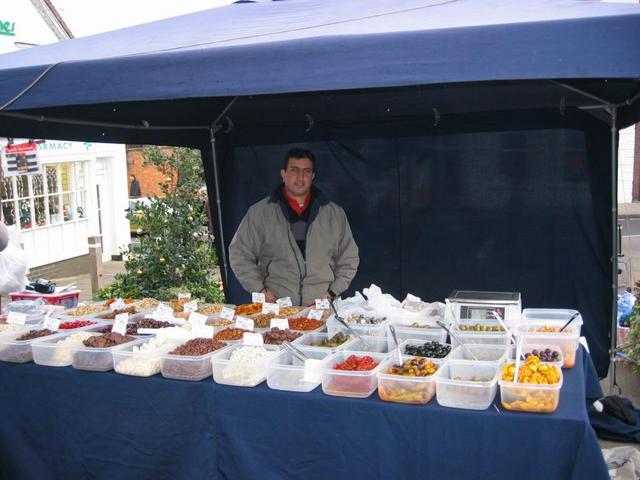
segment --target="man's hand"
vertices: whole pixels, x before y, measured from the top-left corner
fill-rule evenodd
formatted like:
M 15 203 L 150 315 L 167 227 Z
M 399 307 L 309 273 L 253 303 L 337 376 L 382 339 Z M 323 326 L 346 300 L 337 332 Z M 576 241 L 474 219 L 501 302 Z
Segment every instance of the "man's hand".
M 268 303 L 276 303 L 277 299 L 276 295 L 268 289 L 264 288 L 261 292 L 265 294 L 265 301 Z
M 323 295 L 324 296 L 321 298 L 326 299 L 332 300 L 333 299 L 333 295 L 331 293 L 327 292 Z

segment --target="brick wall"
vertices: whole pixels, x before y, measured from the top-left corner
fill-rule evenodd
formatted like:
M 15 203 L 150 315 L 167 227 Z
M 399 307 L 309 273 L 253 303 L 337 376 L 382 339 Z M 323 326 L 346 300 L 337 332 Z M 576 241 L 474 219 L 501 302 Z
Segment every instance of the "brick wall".
M 88 274 L 90 269 L 89 261 L 90 261 L 88 254 L 37 267 L 30 269 L 28 276 L 29 280 L 32 281 L 38 278 L 53 279 L 71 277 L 84 274 Z
M 153 166 L 145 166 L 142 154 L 143 150 L 141 146 L 127 146 L 127 175 L 135 175 L 140 184 L 142 196 L 162 196 L 159 183 L 165 179 L 163 173 Z M 131 182 L 128 180 L 129 188 Z

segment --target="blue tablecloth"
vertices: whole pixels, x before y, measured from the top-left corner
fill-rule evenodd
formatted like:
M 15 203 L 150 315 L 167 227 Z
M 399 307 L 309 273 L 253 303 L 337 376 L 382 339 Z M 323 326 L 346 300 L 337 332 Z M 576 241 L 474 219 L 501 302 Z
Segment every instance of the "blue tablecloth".
M 89 479 L 279 479 L 290 478 L 319 479 L 506 479 L 608 479 L 607 470 L 586 413 L 585 398 L 601 396 L 591 359 L 582 351 L 573 369 L 565 370 L 560 405 L 554 414 L 530 414 L 495 410 L 471 411 L 440 407 L 434 398 L 426 407 L 381 402 L 375 393 L 368 399 L 337 398 L 324 395 L 320 388 L 306 394 L 271 390 L 264 384 L 255 388 L 238 388 L 216 385 L 211 379 L 196 383 L 167 380 L 159 376 L 143 378 L 24 364 L 0 363 L 0 400 L 2 419 L 0 423 L 0 475 L 4 480 Z

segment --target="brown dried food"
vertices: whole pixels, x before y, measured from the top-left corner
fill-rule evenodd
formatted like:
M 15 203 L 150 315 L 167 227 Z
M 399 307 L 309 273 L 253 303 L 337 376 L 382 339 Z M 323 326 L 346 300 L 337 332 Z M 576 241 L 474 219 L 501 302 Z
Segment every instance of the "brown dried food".
M 179 346 L 168 354 L 172 355 L 193 356 L 204 355 L 219 349 L 225 347 L 227 343 L 208 338 L 195 338 Z
M 263 333 L 263 339 L 265 344 L 269 344 L 280 345 L 285 341 L 290 342 L 303 335 L 301 333 L 292 331 L 288 329 L 284 330 L 274 327 L 270 331 Z
M 124 335 L 114 332 L 110 332 L 99 336 L 93 336 L 83 341 L 84 346 L 94 348 L 107 348 L 118 345 L 126 343 L 135 340 L 135 337 Z
M 127 313 L 131 315 L 136 313 L 135 306 L 131 306 L 121 309 L 117 309 L 115 310 L 102 315 L 99 315 L 98 318 L 105 319 L 115 319 L 116 315 L 124 313 Z
M 16 338 L 16 341 L 25 341 L 51 335 L 57 333 L 48 329 L 44 329 L 36 330 L 34 329 Z
M 138 333 L 138 329 L 142 329 L 146 328 L 151 329 L 156 329 L 168 327 L 172 326 L 170 322 L 160 321 L 154 319 L 150 319 L 144 318 L 135 323 L 127 324 L 126 335 L 134 335 Z
M 265 314 L 259 314 L 252 317 L 254 322 L 254 328 L 270 328 L 271 319 L 276 318 L 276 315 L 273 313 L 267 313 Z
M 239 340 L 243 338 L 243 334 L 248 330 L 237 328 L 226 328 L 226 329 L 219 331 L 214 337 L 215 340 Z

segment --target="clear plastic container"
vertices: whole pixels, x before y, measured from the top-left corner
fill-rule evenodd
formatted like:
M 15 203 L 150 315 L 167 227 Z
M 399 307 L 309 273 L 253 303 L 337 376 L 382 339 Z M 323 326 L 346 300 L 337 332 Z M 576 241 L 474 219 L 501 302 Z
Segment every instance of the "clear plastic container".
M 413 355 L 407 354 L 406 349 L 407 346 L 420 346 L 424 345 L 427 341 L 423 340 L 419 339 L 412 339 L 410 338 L 400 343 L 399 347 L 400 351 L 403 355 L 418 356 L 420 355 Z M 450 345 L 443 342 L 438 342 L 449 347 L 449 354 L 444 357 L 439 358 L 431 357 L 424 357 L 433 360 L 442 360 L 450 357 L 451 351 L 453 350 Z M 429 342 L 433 340 L 428 340 Z
M 552 345 L 543 345 L 527 344 L 523 344 L 522 349 L 522 355 L 529 353 L 533 354 L 533 350 L 542 351 L 549 349 L 558 353 L 558 360 L 554 362 L 550 362 L 546 361 L 542 363 L 556 366 L 561 368 L 564 362 L 562 351 L 558 346 Z M 516 356 L 516 347 L 512 345 L 509 349 L 506 361 L 510 363 L 514 363 Z
M 381 399 L 389 402 L 415 404 L 426 404 L 432 399 L 436 392 L 435 380 L 435 376 L 437 372 L 429 376 L 424 377 L 408 376 L 386 373 L 389 368 L 397 364 L 397 357 L 393 356 L 382 362 L 378 372 L 378 394 Z M 441 359 L 429 359 L 439 368 L 445 361 Z M 403 355 L 401 360 L 405 361 L 415 357 L 408 355 Z
M 370 396 L 377 388 L 377 374 L 380 368 L 380 363 L 386 358 L 385 354 L 358 351 L 338 351 L 325 358 L 322 367 L 323 371 L 322 376 L 322 389 L 325 394 L 329 395 L 356 398 L 365 398 Z M 372 357 L 378 365 L 370 371 L 355 371 L 337 370 L 333 368 L 335 364 L 344 362 L 350 355 L 356 355 L 360 357 L 367 355 Z
M 328 349 L 306 348 L 298 345 L 298 349 L 313 361 L 306 364 L 286 350 L 278 351 L 272 359 L 266 364 L 266 378 L 269 388 L 280 390 L 303 392 L 307 392 L 311 391 L 320 385 L 322 377 L 321 361 L 325 359 L 330 353 Z
M 550 413 L 556 411 L 559 401 L 561 388 L 563 383 L 562 370 L 558 368 L 560 379 L 559 383 L 546 385 L 542 384 L 529 384 L 509 382 L 500 379 L 498 382 L 500 386 L 501 401 L 502 407 L 508 410 L 543 413 Z
M 229 342 L 225 341 L 226 346 L 212 352 L 202 355 L 197 356 L 175 355 L 167 353 L 161 356 L 161 372 L 163 377 L 173 379 L 191 381 L 199 381 L 211 376 L 212 374 L 211 358 L 216 354 L 230 348 Z
M 33 361 L 32 344 L 36 341 L 46 338 L 60 337 L 57 333 L 49 336 L 20 341 L 17 338 L 29 332 L 33 326 L 27 326 L 31 328 L 26 328 L 12 332 L 7 332 L 1 335 L 0 336 L 0 361 L 16 363 L 25 363 Z
M 563 332 L 551 332 L 535 331 L 541 328 L 548 327 L 557 328 L 562 326 L 565 322 L 559 322 L 555 323 L 548 320 L 530 320 L 521 324 L 516 330 L 515 335 L 523 338 L 523 346 L 534 345 L 552 345 L 561 349 L 563 357 L 563 368 L 572 368 L 575 364 L 576 354 L 579 344 L 579 337 L 581 324 L 574 325 L 573 323 L 566 328 Z
M 453 349 L 448 358 L 452 360 L 465 360 L 494 363 L 499 366 L 506 358 L 510 351 L 510 347 L 503 345 L 466 345 L 465 343 L 466 348 L 476 356 L 477 360 L 474 359 L 463 347 L 459 346 Z
M 218 352 L 209 360 L 213 370 L 213 378 L 216 383 L 235 386 L 253 387 L 261 383 L 265 380 L 267 372 L 267 364 L 274 358 L 275 352 L 281 349 L 281 345 L 263 345 L 264 349 L 271 353 L 255 363 L 250 363 L 231 361 L 230 358 L 233 352 L 247 346 L 242 344 L 234 344 L 227 348 Z
M 33 360 L 36 364 L 40 365 L 56 367 L 63 367 L 72 365 L 75 349 L 71 347 L 77 347 L 82 346 L 82 341 L 58 343 L 79 332 L 86 332 L 92 336 L 100 329 L 104 328 L 105 324 L 98 324 L 71 330 L 59 330 L 59 333 L 53 336 L 44 337 L 36 341 L 32 344 Z
M 436 389 L 437 401 L 442 406 L 465 409 L 485 410 L 491 405 L 497 391 L 498 371 L 498 366 L 494 364 L 462 360 L 448 360 L 438 371 L 436 375 Z
M 401 343 L 409 339 L 422 340 L 422 343 L 433 341 L 436 341 L 440 343 L 446 343 L 447 332 L 443 329 L 438 327 L 434 328 L 408 328 L 396 326 L 394 327 L 397 339 Z M 388 350 L 391 351 L 396 347 L 391 333 L 387 334 Z
M 72 364 L 73 368 L 81 370 L 98 371 L 109 371 L 113 369 L 113 365 L 112 352 L 123 345 L 132 344 L 138 344 L 145 341 L 137 338 L 124 344 L 103 348 L 86 347 L 83 343 L 70 345 L 73 352 L 73 360 Z M 94 336 L 102 335 L 96 332 Z
M 453 347 L 459 346 L 460 341 L 466 345 L 472 344 L 495 345 L 499 345 L 508 346 L 511 341 L 510 335 L 506 331 L 502 332 L 472 331 L 462 331 L 456 325 L 451 329 L 455 337 L 452 335 L 450 340 Z M 483 322 L 492 325 L 496 324 L 493 322 Z M 472 322 L 475 323 L 482 323 L 480 322 Z
M 405 308 L 397 307 L 393 306 L 388 309 L 390 323 L 396 326 L 410 327 L 414 324 L 417 324 L 421 327 L 426 326 L 437 327 L 436 321 L 444 321 L 444 310 L 445 305 L 437 302 L 431 303 L 421 302 L 422 308 L 418 311 L 412 311 Z
M 354 351 L 380 353 L 387 354 L 395 350 L 395 345 L 392 345 L 390 350 L 390 345 L 386 337 L 374 336 L 362 336 L 359 338 L 355 338 L 352 344 L 349 345 L 349 350 Z
M 332 338 L 334 336 L 322 331 L 321 333 L 312 333 L 304 334 L 300 337 L 294 340 L 292 343 L 299 347 L 314 349 L 331 353 L 341 350 L 348 349 L 355 341 L 355 337 L 351 336 L 342 344 L 336 347 L 324 347 L 316 345 L 325 340 Z M 350 334 L 345 331 L 346 336 Z
M 369 324 L 347 323 L 355 332 L 362 336 L 377 336 L 386 337 L 388 329 L 389 319 L 385 313 L 359 307 L 348 306 L 344 308 L 338 308 L 339 315 L 346 321 L 347 317 L 352 314 L 357 315 L 363 315 L 373 317 L 387 317 L 383 322 L 375 324 Z M 336 320 L 334 315 L 331 315 L 327 321 L 327 330 L 329 334 L 333 334 L 335 332 L 345 328 L 341 323 Z
M 112 354 L 114 370 L 119 374 L 144 377 L 152 376 L 161 372 L 162 356 L 175 348 L 177 344 L 170 342 L 165 346 L 149 351 L 133 351 L 134 347 L 141 347 L 153 339 L 147 339 L 145 342 L 136 344 L 126 344 L 122 347 L 113 351 Z
M 522 323 L 543 321 L 549 323 L 550 325 L 562 327 L 573 315 L 579 313 L 577 310 L 567 309 L 535 308 L 531 308 L 529 309 L 524 309 L 522 313 Z M 571 326 L 578 329 L 578 336 L 580 336 L 580 328 L 583 324 L 583 320 L 580 314 L 578 317 L 574 319 L 570 325 Z

